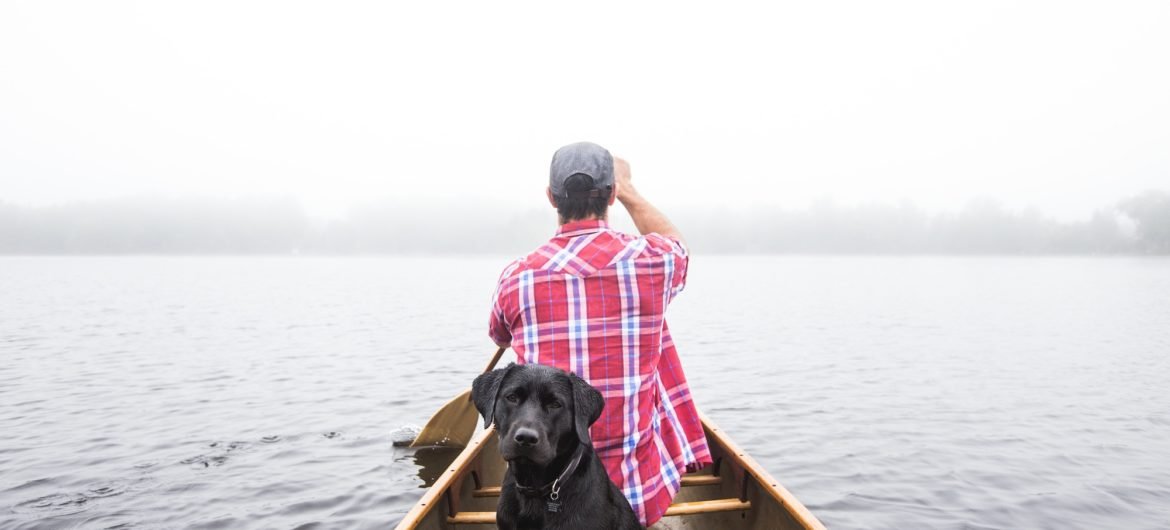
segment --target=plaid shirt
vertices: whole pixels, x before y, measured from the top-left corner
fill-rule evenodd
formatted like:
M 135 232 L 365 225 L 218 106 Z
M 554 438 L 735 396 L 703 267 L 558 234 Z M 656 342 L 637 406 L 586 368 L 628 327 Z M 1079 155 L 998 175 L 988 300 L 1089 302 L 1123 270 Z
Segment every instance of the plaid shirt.
M 661 518 L 680 486 L 681 474 L 710 464 L 711 457 L 683 370 L 663 316 L 668 304 L 684 287 L 689 258 L 681 242 L 656 234 L 636 237 L 611 230 L 603 220 L 565 223 L 554 238 L 529 255 L 510 264 L 501 274 L 491 313 L 489 335 L 498 345 L 511 344 L 520 363 L 541 363 L 574 372 L 601 391 L 606 401 L 601 418 L 590 428 L 594 446 L 611 479 L 619 486 L 643 524 L 648 526 Z

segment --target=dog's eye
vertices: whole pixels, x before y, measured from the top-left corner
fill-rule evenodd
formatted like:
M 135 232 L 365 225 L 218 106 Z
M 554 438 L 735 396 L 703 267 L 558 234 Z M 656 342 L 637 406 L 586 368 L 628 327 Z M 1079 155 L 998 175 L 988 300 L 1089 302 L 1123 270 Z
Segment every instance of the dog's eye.
M 547 406 L 551 409 L 558 409 L 563 407 L 563 405 L 560 401 L 556 400 L 552 400 L 554 401 L 549 402 Z
M 505 400 L 512 404 L 518 403 L 519 399 L 519 397 L 515 394 L 509 394 L 505 396 Z

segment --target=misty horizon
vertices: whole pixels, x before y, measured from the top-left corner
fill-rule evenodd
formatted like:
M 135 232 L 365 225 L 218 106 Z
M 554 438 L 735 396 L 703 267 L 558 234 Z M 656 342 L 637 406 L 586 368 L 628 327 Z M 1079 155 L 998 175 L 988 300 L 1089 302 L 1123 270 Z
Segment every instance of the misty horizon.
M 73 202 L 51 206 L 20 206 L 0 200 L 0 254 L 174 254 L 354 255 L 445 254 L 524 254 L 550 237 L 556 229 L 556 212 L 545 204 L 519 208 L 472 200 L 370 201 L 334 219 L 311 215 L 299 199 L 278 195 L 258 195 L 239 198 L 134 196 Z M 1081 220 L 1059 220 L 1035 208 L 1012 209 L 993 198 L 974 199 L 956 211 L 928 211 L 910 201 L 840 205 L 829 197 L 804 208 L 753 206 L 733 209 L 721 204 L 689 207 L 662 205 L 683 232 L 693 252 L 720 254 L 1003 254 L 1015 255 L 1076 254 L 1170 254 L 1170 193 L 1151 190 L 1102 206 Z M 610 222 L 617 230 L 635 231 L 620 204 L 610 209 Z

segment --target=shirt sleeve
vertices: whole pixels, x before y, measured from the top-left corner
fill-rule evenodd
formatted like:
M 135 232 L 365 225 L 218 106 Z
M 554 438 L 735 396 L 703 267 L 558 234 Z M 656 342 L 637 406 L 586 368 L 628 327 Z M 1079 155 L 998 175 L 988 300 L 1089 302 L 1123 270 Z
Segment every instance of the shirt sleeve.
M 670 276 L 670 289 L 668 302 L 673 300 L 675 296 L 683 290 L 686 284 L 686 280 L 689 267 L 689 253 L 684 243 L 675 238 L 654 233 L 649 235 L 655 240 L 655 244 L 664 250 L 663 254 L 667 261 L 667 271 Z
M 510 345 L 512 337 L 503 314 L 497 301 L 493 306 L 490 318 L 488 335 L 496 345 L 501 347 Z
M 508 279 L 508 274 L 514 267 L 509 266 L 505 271 L 498 282 L 493 296 L 488 333 L 489 336 L 497 346 L 506 346 L 510 345 L 512 338 L 509 321 L 506 314 L 504 301 L 501 299 L 508 293 L 503 289 L 504 283 Z

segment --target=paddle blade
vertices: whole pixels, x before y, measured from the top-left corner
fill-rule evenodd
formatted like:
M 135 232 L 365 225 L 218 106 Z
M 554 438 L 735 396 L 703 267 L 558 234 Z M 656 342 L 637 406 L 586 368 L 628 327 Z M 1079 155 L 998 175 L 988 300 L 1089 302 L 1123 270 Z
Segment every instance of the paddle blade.
M 469 442 L 475 430 L 479 417 L 478 413 L 470 399 L 471 390 L 467 390 L 450 400 L 434 414 L 412 443 L 410 447 L 431 446 L 440 445 L 454 447 L 465 447 Z

